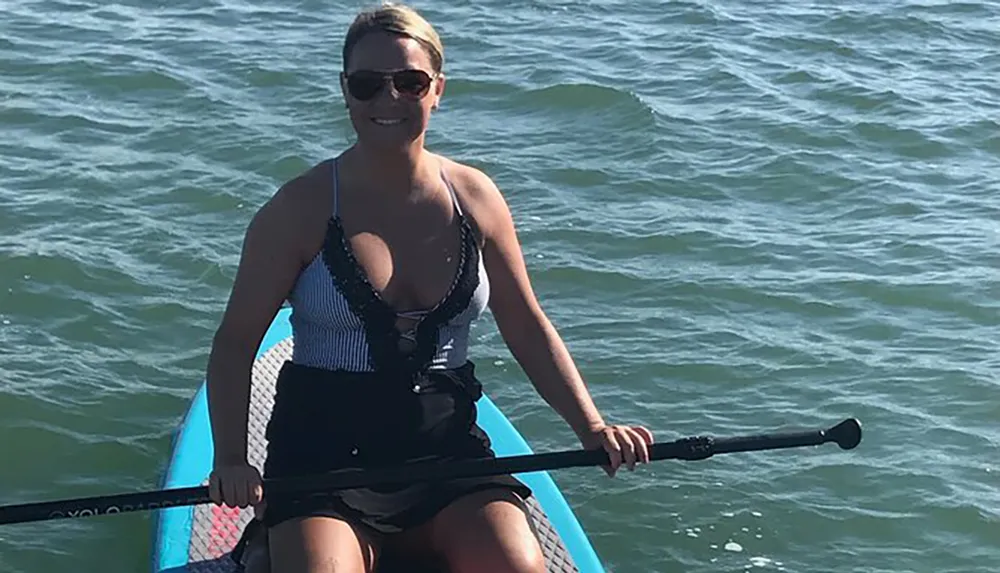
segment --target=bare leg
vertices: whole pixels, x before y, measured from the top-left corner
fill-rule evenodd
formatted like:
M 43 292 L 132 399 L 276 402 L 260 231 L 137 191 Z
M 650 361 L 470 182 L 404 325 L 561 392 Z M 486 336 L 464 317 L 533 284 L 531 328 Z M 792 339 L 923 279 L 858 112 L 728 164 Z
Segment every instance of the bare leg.
M 432 547 L 445 559 L 451 573 L 545 573 L 545 562 L 539 542 L 530 527 L 526 510 L 521 499 L 507 490 L 496 489 L 474 493 L 457 500 L 440 512 L 429 524 L 429 533 Z
M 275 526 L 268 531 L 268 547 L 270 555 L 270 571 L 285 573 L 372 573 L 376 560 L 376 549 L 372 542 L 346 522 L 326 517 L 308 517 L 286 521 Z

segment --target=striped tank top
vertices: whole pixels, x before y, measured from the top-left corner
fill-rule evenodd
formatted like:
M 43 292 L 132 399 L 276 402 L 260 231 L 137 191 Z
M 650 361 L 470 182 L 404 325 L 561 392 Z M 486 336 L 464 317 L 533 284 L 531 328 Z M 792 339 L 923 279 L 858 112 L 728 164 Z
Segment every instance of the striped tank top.
M 453 187 L 442 171 L 441 176 L 449 191 L 461 231 L 461 245 L 457 272 L 444 298 L 431 308 L 407 313 L 398 313 L 383 300 L 369 282 L 345 235 L 338 210 L 337 160 L 332 160 L 331 165 L 333 208 L 321 250 L 299 276 L 288 298 L 293 339 L 292 363 L 331 370 L 365 372 L 406 370 L 412 372 L 456 368 L 466 364 L 470 327 L 484 312 L 489 300 L 489 283 L 472 227 L 463 214 Z M 416 324 L 412 329 L 401 331 L 397 325 L 398 318 L 408 318 L 407 324 Z

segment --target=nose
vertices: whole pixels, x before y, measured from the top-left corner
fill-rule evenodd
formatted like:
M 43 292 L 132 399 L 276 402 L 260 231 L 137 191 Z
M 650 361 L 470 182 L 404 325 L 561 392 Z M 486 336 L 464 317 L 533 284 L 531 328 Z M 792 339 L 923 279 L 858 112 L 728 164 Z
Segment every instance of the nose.
M 401 96 L 399 92 L 396 90 L 394 80 L 390 77 L 385 77 L 383 80 L 383 89 L 380 90 L 376 98 L 379 99 L 384 97 L 389 99 L 394 102 L 399 100 Z

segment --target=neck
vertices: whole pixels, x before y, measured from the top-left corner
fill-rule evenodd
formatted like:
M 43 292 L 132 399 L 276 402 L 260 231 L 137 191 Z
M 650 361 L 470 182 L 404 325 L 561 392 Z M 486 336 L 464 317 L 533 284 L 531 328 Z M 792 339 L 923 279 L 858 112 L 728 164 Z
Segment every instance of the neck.
M 381 148 L 373 149 L 359 141 L 355 146 L 358 161 L 372 182 L 385 189 L 411 189 L 415 180 L 417 180 L 426 162 L 426 154 L 420 139 L 403 148 L 394 149 L 388 148 Z

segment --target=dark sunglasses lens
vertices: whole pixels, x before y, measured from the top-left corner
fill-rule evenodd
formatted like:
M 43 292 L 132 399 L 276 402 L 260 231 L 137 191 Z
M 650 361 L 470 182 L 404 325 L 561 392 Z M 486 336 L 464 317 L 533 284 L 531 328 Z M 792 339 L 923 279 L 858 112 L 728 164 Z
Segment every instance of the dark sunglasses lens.
M 404 70 L 394 74 L 393 81 L 395 88 L 400 94 L 404 94 L 410 96 L 421 96 L 428 90 L 432 80 L 425 72 L 418 70 Z
M 364 72 L 356 72 L 349 75 L 347 79 L 348 87 L 349 91 L 354 98 L 362 101 L 371 99 L 378 93 L 383 84 L 383 78 L 380 74 Z

